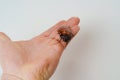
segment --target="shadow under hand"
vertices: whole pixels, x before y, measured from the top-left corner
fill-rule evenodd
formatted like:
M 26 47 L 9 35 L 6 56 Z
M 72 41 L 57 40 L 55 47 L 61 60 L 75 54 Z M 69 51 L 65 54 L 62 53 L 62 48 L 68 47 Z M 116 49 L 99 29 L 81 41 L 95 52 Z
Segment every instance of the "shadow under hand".
M 61 60 L 62 68 L 61 66 L 63 73 L 61 75 L 62 80 L 66 79 L 67 80 L 76 80 L 75 77 L 77 76 L 82 77 L 82 76 L 84 72 L 83 67 L 84 67 L 87 65 L 85 64 L 87 59 L 91 54 L 89 54 L 90 48 L 91 50 L 92 41 L 93 41 L 92 39 L 93 37 L 90 31 L 85 31 L 87 32 L 80 32 L 75 38 L 69 45 L 64 52 L 63 56 L 64 55 Z

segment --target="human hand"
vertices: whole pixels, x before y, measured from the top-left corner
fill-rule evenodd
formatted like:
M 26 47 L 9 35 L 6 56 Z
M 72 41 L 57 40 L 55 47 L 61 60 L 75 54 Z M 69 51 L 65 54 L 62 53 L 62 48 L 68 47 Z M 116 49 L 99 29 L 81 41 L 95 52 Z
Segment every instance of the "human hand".
M 56 68 L 60 58 L 63 51 L 67 45 L 65 41 L 60 40 L 60 37 L 57 31 L 62 26 L 70 26 L 67 28 L 70 28 L 74 36 L 76 35 L 76 34 L 79 30 L 79 25 L 78 27 L 79 21 L 79 19 L 75 17 L 73 17 L 66 21 L 61 21 L 48 30 L 38 36 L 35 37 L 29 40 L 23 41 L 11 41 L 10 38 L 3 33 L 0 33 L 0 63 L 3 69 L 3 75 L 2 80 L 14 80 L 18 78 L 20 78 L 17 80 L 48 80 L 54 72 Z M 11 78 L 7 79 L 7 76 L 12 76 L 15 78 L 9 77 Z

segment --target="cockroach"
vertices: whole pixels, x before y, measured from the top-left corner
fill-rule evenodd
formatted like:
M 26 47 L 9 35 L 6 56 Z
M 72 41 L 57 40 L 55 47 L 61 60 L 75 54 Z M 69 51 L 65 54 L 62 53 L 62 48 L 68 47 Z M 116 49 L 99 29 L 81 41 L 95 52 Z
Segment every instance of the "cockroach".
M 68 27 L 62 27 L 58 29 L 58 34 L 59 34 L 61 39 L 65 42 L 67 43 L 72 39 L 73 35 L 72 30 Z

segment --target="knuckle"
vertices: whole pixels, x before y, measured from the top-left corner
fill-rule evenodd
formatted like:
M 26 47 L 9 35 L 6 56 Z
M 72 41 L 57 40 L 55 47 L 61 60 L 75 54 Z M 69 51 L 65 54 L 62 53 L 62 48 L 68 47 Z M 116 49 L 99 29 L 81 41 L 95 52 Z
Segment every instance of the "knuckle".
M 0 33 L 0 40 L 3 40 L 1 41 L 6 40 L 10 40 L 10 39 L 5 33 L 1 32 Z
M 67 21 L 63 20 L 58 23 L 60 24 L 65 24 L 66 22 Z
M 5 35 L 5 33 L 1 32 L 0 31 L 0 35 Z

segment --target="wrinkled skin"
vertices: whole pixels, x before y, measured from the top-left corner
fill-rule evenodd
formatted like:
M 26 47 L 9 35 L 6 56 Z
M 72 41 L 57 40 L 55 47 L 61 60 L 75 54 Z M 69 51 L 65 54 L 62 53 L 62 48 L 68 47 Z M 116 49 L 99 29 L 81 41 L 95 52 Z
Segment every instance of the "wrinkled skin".
M 1 32 L 0 35 L 0 64 L 2 65 L 3 71 L 3 75 L 8 74 L 9 76 L 9 74 L 14 76 L 19 77 L 24 80 L 47 80 L 51 77 L 54 72 L 56 68 L 60 58 L 63 51 L 67 45 L 64 41 L 60 40 L 60 39 L 59 35 L 57 31 L 60 27 L 64 25 L 65 26 L 71 26 L 68 28 L 71 28 L 73 34 L 76 35 L 76 34 L 79 30 L 79 25 L 78 27 L 79 21 L 79 19 L 75 17 L 73 17 L 66 21 L 63 21 L 65 20 L 59 22 L 55 25 L 43 33 L 29 40 L 23 41 L 12 41 L 8 36 Z

